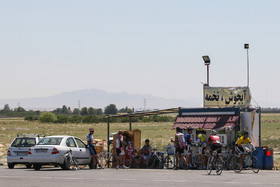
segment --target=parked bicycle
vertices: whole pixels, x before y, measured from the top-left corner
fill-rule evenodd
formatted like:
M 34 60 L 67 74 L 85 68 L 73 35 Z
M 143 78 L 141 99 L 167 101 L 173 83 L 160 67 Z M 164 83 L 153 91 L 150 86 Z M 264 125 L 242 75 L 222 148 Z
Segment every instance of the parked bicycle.
M 222 173 L 223 167 L 223 160 L 221 154 L 222 153 L 218 153 L 217 150 L 214 150 L 210 156 L 207 163 L 207 172 L 209 176 L 214 168 L 216 170 L 216 174 L 219 175 Z
M 170 147 L 166 147 L 166 152 L 164 154 L 163 164 L 164 168 L 169 169 L 171 169 L 175 167 L 175 156 L 174 149 L 172 149 L 171 145 Z
M 73 157 L 72 151 L 70 148 L 70 150 L 66 152 L 63 156 L 65 161 L 63 167 L 63 169 L 67 170 L 71 169 L 74 170 L 78 170 L 80 169 L 78 161 L 75 157 Z
M 101 151 L 99 155 L 98 154 L 99 158 L 99 161 L 102 167 L 104 168 L 106 167 L 111 168 L 113 167 L 113 163 L 116 162 L 117 158 L 117 155 L 115 154 L 113 154 L 113 149 L 114 149 L 116 148 L 112 148 L 111 151 L 112 152 L 107 152 Z
M 258 159 L 252 154 L 257 151 L 250 151 L 246 153 L 241 153 L 233 155 L 232 162 L 232 166 L 233 170 L 237 173 L 239 173 L 243 170 L 250 169 L 255 173 L 258 173 L 259 171 L 258 164 L 259 166 Z M 240 160 L 241 155 L 243 155 L 243 166 L 241 165 Z
M 164 157 L 163 159 L 163 157 L 164 153 L 160 152 L 155 149 L 154 148 L 154 152 L 152 152 L 152 154 L 148 160 L 147 161 L 147 168 L 154 168 L 156 165 L 159 170 L 160 167 L 161 169 L 163 165 L 162 165 Z

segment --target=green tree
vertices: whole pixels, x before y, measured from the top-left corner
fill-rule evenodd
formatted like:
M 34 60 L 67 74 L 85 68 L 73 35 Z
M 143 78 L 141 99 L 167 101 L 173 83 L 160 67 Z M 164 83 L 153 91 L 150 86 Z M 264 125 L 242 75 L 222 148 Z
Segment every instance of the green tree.
M 61 113 L 64 114 L 68 114 L 69 113 L 68 109 L 64 104 L 61 110 Z
M 93 107 L 89 107 L 88 110 L 88 114 L 91 115 L 96 115 L 96 111 Z
M 80 114 L 83 116 L 86 115 L 88 115 L 88 111 L 87 107 L 83 107 L 81 110 Z
M 25 109 L 22 107 L 18 107 L 16 111 L 17 112 L 25 112 Z
M 105 114 L 117 114 L 118 111 L 115 104 L 111 104 L 105 107 L 105 112 L 104 110 Z
M 4 107 L 3 112 L 6 113 L 7 113 L 11 111 L 9 104 L 5 104 Z
M 103 113 L 102 109 L 100 108 L 99 107 L 96 111 L 96 115 L 102 115 Z
M 75 115 L 79 115 L 80 114 L 80 110 L 78 108 L 74 108 L 73 113 Z
M 50 112 L 45 112 L 41 113 L 41 114 L 39 118 L 39 121 L 45 123 L 51 123 L 56 121 L 57 119 L 55 114 Z

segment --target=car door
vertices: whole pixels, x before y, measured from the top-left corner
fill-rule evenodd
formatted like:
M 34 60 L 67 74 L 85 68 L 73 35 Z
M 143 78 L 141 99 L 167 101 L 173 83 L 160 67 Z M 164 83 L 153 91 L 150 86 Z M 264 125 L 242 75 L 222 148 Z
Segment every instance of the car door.
M 80 152 L 78 147 L 77 146 L 76 142 L 73 137 L 69 137 L 69 139 L 68 137 L 66 141 L 66 145 L 71 151 L 72 149 L 72 153 L 73 157 L 78 158 L 79 156 L 79 152 Z
M 87 147 L 87 146 L 83 141 L 76 137 L 75 136 L 75 140 L 78 146 L 79 152 L 78 156 L 79 155 L 77 158 L 80 164 L 86 164 L 90 163 L 91 159 L 91 156 L 88 148 Z

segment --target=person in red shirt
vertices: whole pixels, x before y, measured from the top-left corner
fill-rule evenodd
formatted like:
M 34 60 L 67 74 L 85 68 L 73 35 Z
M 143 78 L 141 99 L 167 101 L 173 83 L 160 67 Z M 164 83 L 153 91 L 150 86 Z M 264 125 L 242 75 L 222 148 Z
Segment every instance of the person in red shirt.
M 221 145 L 220 138 L 217 134 L 217 131 L 216 130 L 212 130 L 211 133 L 212 134 L 208 139 L 206 148 L 207 147 L 210 145 L 210 153 L 212 154 L 213 151 L 217 149 L 217 152 L 220 153 L 221 153 L 221 147 L 222 147 Z
M 137 150 L 136 148 L 133 144 L 132 142 L 129 142 L 127 147 L 126 148 L 126 154 L 127 152 L 126 157 L 126 159 L 129 159 L 129 168 L 131 168 L 132 162 L 134 158 L 135 154 L 136 152 L 137 154 Z

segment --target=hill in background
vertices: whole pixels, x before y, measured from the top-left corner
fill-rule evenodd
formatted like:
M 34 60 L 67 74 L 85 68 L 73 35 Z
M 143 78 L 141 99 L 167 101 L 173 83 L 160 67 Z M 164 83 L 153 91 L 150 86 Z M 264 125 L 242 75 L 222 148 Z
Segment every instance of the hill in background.
M 19 105 L 26 109 L 39 110 L 52 110 L 56 108 L 61 107 L 64 105 L 68 106 L 72 108 L 77 108 L 80 100 L 80 107 L 87 106 L 85 107 L 103 108 L 110 104 L 116 104 L 117 108 L 121 108 L 125 107 L 134 108 L 137 110 L 144 110 L 144 98 L 146 101 L 146 109 L 161 109 L 177 107 L 199 107 L 202 103 L 201 99 L 179 100 L 181 99 L 168 99 L 154 96 L 150 95 L 136 94 L 130 94 L 123 92 L 119 93 L 107 92 L 102 90 L 94 89 L 86 89 L 77 91 L 67 92 L 53 96 L 47 97 L 30 98 L 20 99 L 0 99 L 0 105 L 2 108 L 5 104 L 9 104 L 11 108 L 17 107 Z

